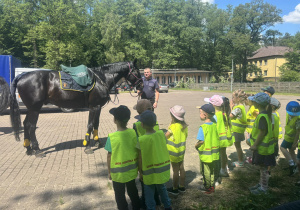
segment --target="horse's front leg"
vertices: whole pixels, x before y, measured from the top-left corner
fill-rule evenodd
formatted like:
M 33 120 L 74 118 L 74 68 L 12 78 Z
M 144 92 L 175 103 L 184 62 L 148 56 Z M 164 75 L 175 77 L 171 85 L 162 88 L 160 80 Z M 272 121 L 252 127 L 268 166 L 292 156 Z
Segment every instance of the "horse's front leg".
M 95 113 L 96 113 L 97 107 L 92 107 L 94 108 L 90 108 L 89 112 L 89 116 L 87 128 L 87 132 L 85 136 L 85 138 L 83 142 L 83 145 L 86 146 L 85 151 L 86 154 L 92 154 L 93 152 L 92 148 L 91 150 L 90 141 L 90 136 L 93 129 L 93 125 Z
M 98 147 L 100 146 L 99 138 L 98 133 L 99 123 L 100 119 L 101 107 L 99 104 L 96 108 L 95 106 L 95 112 L 93 126 L 93 138 L 95 142 L 95 146 Z

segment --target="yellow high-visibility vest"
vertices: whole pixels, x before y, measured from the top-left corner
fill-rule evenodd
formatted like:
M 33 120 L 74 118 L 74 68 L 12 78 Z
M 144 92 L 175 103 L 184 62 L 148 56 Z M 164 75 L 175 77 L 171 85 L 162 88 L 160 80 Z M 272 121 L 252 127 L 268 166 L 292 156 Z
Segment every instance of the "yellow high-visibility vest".
M 146 131 L 143 127 L 142 129 L 141 123 L 142 122 L 138 121 L 133 124 L 135 124 L 138 136 L 141 136 L 145 134 L 146 132 Z M 156 121 L 156 125 L 152 128 L 156 131 L 159 131 L 159 126 L 157 122 Z
M 109 134 L 109 139 L 110 137 L 112 151 L 111 156 L 111 164 L 110 164 L 112 180 L 117 182 L 124 183 L 132 180 L 136 178 L 138 173 L 138 150 L 136 147 L 137 142 L 137 138 L 136 133 L 134 129 L 128 129 L 123 131 L 119 131 Z
M 246 115 L 247 122 L 247 126 L 246 131 L 251 134 L 254 122 L 256 118 L 256 116 L 254 116 L 254 112 L 259 112 L 259 110 L 254 107 L 256 106 L 252 105 L 248 111 Z
M 168 182 L 170 178 L 170 162 L 169 153 L 167 147 L 165 135 L 162 131 L 158 131 L 150 135 L 144 135 L 139 137 L 139 141 L 140 145 L 142 160 L 142 166 L 143 180 L 144 184 L 148 185 L 157 184 L 162 184 Z
M 242 134 L 244 133 L 247 126 L 246 112 L 245 109 L 244 105 L 240 105 L 242 104 L 235 106 L 234 106 L 233 110 L 237 108 L 240 108 L 241 109 L 242 117 L 239 119 L 237 116 L 235 119 L 231 120 L 232 124 L 232 132 L 238 133 L 242 133 Z
M 257 138 L 260 132 L 260 131 L 258 128 L 259 121 L 261 117 L 265 117 L 266 120 L 268 125 L 268 132 L 267 134 L 264 138 L 262 142 L 258 145 L 258 153 L 261 155 L 270 155 L 274 153 L 274 147 L 275 143 L 273 135 L 272 124 L 267 114 L 259 114 L 256 119 L 254 123 L 252 132 L 250 138 L 251 146 L 253 145 Z
M 232 146 L 235 140 L 234 141 L 234 136 L 232 136 L 232 133 L 230 128 L 229 125 L 225 126 L 224 118 L 224 116 L 227 121 L 227 117 L 226 114 L 221 112 L 222 111 L 217 111 L 215 114 L 217 118 L 217 128 L 219 136 L 220 144 L 220 148 L 223 147 L 227 147 Z
M 216 125 L 215 123 L 214 123 L 210 125 L 208 124 L 203 124 L 199 127 L 202 127 L 204 135 L 204 142 L 198 149 L 199 157 L 201 161 L 206 163 L 210 163 L 216 160 L 219 160 L 219 146 L 220 144 L 219 137 Z
M 186 127 L 182 132 L 182 125 L 179 123 L 173 123 L 175 124 L 171 124 L 169 128 L 172 132 L 172 134 L 167 141 L 167 146 L 170 156 L 170 158 L 171 162 L 175 162 L 177 163 L 183 161 L 186 147 L 186 141 L 188 133 L 188 129 Z

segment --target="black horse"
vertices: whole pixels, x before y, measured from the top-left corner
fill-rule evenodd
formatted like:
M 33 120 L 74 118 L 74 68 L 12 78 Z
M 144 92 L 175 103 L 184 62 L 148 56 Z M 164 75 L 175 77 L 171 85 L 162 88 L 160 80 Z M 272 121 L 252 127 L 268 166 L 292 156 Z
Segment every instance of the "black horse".
M 0 77 L 0 114 L 5 110 L 6 110 L 9 105 L 10 99 L 10 95 L 9 86 L 8 84 L 3 77 Z
M 122 62 L 110 64 L 88 70 L 89 74 L 96 82 L 94 89 L 87 93 L 60 89 L 60 84 L 59 73 L 56 71 L 45 71 L 40 70 L 27 73 L 16 77 L 11 86 L 11 94 L 14 96 L 10 103 L 11 111 L 10 113 L 12 125 L 16 140 L 19 141 L 19 133 L 21 126 L 21 122 L 19 108 L 15 95 L 16 88 L 17 88 L 21 98 L 28 110 L 25 119 L 23 123 L 24 127 L 24 146 L 27 150 L 27 155 L 35 154 L 38 157 L 44 157 L 45 155 L 40 149 L 35 133 L 37 123 L 40 110 L 44 104 L 50 103 L 65 108 L 89 108 L 89 116 L 86 135 L 82 145 L 86 146 L 85 151 L 88 154 L 93 153 L 90 144 L 90 137 L 92 130 L 94 140 L 96 140 L 98 146 L 98 131 L 101 108 L 103 106 L 110 101 L 109 91 L 123 76 L 130 85 L 135 86 L 139 89 L 143 89 L 143 84 L 139 70 L 136 67 L 136 60 L 133 62 Z

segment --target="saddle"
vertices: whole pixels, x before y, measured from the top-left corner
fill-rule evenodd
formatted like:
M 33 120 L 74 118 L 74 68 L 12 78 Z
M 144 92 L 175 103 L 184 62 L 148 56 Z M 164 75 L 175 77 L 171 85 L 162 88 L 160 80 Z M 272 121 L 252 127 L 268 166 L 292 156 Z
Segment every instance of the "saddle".
M 63 65 L 61 65 L 62 71 L 59 71 L 60 85 L 61 89 L 65 90 L 69 90 L 83 92 L 88 92 L 92 90 L 95 85 L 95 81 L 90 75 L 87 70 L 87 66 L 82 65 L 75 67 L 67 67 Z

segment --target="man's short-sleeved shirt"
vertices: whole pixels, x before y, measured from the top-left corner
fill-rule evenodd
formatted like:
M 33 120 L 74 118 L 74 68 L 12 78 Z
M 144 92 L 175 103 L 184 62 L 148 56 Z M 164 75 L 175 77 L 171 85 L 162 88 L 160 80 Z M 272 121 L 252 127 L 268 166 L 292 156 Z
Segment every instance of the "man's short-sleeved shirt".
M 202 141 L 204 141 L 205 140 L 204 136 L 203 129 L 204 128 L 200 127 L 197 135 L 197 140 Z M 212 122 L 208 123 L 204 123 L 210 125 L 211 125 L 214 123 Z
M 150 78 L 148 81 L 144 76 L 143 78 L 143 83 L 144 87 L 143 88 L 143 92 L 141 96 L 142 99 L 154 99 L 155 97 L 155 90 L 158 89 L 159 89 L 159 87 L 158 83 L 156 79 Z

